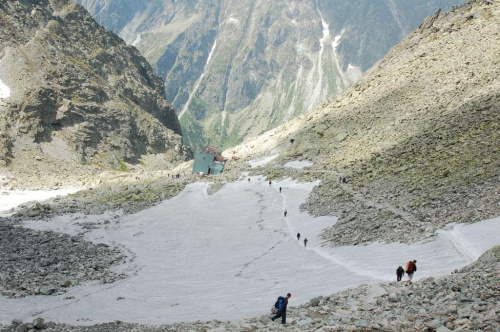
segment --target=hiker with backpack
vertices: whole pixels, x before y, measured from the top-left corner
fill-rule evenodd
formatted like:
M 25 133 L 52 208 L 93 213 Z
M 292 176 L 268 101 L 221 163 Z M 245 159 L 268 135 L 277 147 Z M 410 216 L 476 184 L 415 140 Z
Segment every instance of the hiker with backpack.
M 397 278 L 397 282 L 401 281 L 404 274 L 405 273 L 403 268 L 401 267 L 403 266 L 399 266 L 397 270 L 396 271 Z
M 417 267 L 416 265 L 417 261 L 415 260 L 411 261 L 408 261 L 406 265 L 406 269 L 405 269 L 408 276 L 408 281 L 407 279 L 406 285 L 408 285 L 412 283 L 413 274 L 417 271 Z
M 281 316 L 282 324 L 286 324 L 286 311 L 288 303 L 288 299 L 292 296 L 289 292 L 285 297 L 279 296 L 275 304 L 275 309 L 277 309 L 277 311 L 275 315 L 270 320 L 274 321 Z

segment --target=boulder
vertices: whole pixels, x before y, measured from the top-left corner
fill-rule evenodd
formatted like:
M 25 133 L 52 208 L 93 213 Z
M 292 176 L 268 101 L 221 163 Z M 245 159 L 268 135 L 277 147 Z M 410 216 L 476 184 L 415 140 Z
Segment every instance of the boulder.
M 32 324 L 35 329 L 40 330 L 44 328 L 44 324 L 45 322 L 43 318 L 38 317 L 33 320 Z
M 316 297 L 318 298 L 314 298 L 310 300 L 309 305 L 313 307 L 319 306 L 321 302 L 322 297 Z

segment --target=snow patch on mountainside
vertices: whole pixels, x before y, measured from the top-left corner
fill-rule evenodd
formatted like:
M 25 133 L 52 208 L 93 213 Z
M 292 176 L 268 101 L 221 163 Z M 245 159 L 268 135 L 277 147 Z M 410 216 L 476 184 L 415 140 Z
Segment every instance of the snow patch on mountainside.
M 286 164 L 283 166 L 288 168 L 303 169 L 301 168 L 312 166 L 313 164 L 312 162 L 305 160 L 303 161 L 294 161 L 286 163 Z
M 276 154 L 274 155 L 254 160 L 250 160 L 249 163 L 250 164 L 252 168 L 260 166 L 262 166 L 275 159 L 280 155 L 278 154 Z
M 349 87 L 350 83 L 342 69 L 336 50 L 339 45 L 341 41 L 344 30 L 342 30 L 341 34 L 335 37 L 333 42 L 332 43 L 332 44 L 334 59 L 335 64 L 343 85 L 345 87 Z
M 197 92 L 204 77 L 213 54 L 216 48 L 217 44 L 217 39 L 216 39 L 208 56 L 207 59 L 204 70 L 196 82 L 194 88 L 190 94 L 188 100 L 184 106 L 181 112 L 179 113 L 178 118 L 181 119 L 183 115 L 187 112 L 191 103 Z M 225 120 L 224 118 L 223 121 Z
M 350 63 L 347 70 L 345 73 L 346 78 L 348 79 L 351 84 L 356 83 L 361 77 L 363 73 L 362 72 L 361 67 L 351 65 Z
M 317 79 L 312 95 L 310 96 L 309 103 L 307 107 L 307 110 L 313 109 L 319 102 L 323 101 L 326 97 L 324 91 L 325 86 L 323 82 L 323 56 L 327 42 L 330 40 L 329 26 L 324 20 L 320 12 L 320 16 L 323 30 L 322 29 L 323 35 L 321 39 L 319 39 L 320 46 L 320 50 L 317 59 L 314 63 L 314 70 L 312 71 Z
M 5 84 L 4 84 L 2 80 L 0 78 L 0 99 L 6 99 L 10 97 L 11 93 L 11 91 L 9 87 Z
M 82 189 L 80 188 L 69 188 L 71 189 L 51 190 L 25 191 L 19 190 L 0 190 L 0 216 L 7 215 L 6 211 L 19 205 L 28 202 L 36 201 L 37 202 L 41 202 L 54 197 L 61 196 L 65 196 L 76 192 Z
M 137 34 L 137 36 L 135 40 L 132 44 L 132 46 L 136 47 L 142 40 L 141 35 L 142 34 Z

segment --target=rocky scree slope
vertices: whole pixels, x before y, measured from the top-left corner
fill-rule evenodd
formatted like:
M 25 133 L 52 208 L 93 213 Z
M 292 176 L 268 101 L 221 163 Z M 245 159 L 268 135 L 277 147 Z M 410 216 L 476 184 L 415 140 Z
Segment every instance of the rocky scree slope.
M 424 1 L 402 0 L 359 1 L 323 0 L 290 1 L 286 0 L 209 0 L 193 1 L 78 0 L 90 11 L 97 21 L 118 34 L 129 43 L 134 44 L 153 65 L 156 72 L 166 80 L 166 96 L 179 112 L 186 143 L 196 151 L 209 140 L 214 145 L 225 147 L 233 146 L 246 137 L 257 135 L 315 107 L 357 80 L 362 72 L 369 68 L 425 18 L 440 8 L 448 10 L 454 5 L 462 4 L 465 0 L 428 0 Z
M 181 129 L 175 112 L 164 96 L 164 87 L 161 79 L 154 74 L 151 67 L 135 48 L 128 46 L 118 37 L 97 24 L 81 5 L 69 0 L 42 0 L 37 2 L 25 1 L 5 1 L 0 4 L 0 19 L 3 23 L 0 29 L 0 79 L 11 91 L 10 96 L 0 99 L 0 166 L 8 166 L 10 171 L 21 173 L 28 170 L 36 178 L 47 173 L 61 173 L 60 168 L 67 169 L 67 175 L 71 175 L 77 165 L 90 165 L 126 170 L 126 162 L 152 168 L 173 166 L 191 157 L 191 152 L 182 145 Z
M 500 180 L 498 171 L 500 160 L 500 80 L 500 2 L 478 1 L 469 2 L 446 13 L 439 13 L 427 19 L 422 25 L 395 47 L 354 86 L 313 111 L 224 153 L 228 157 L 235 155 L 243 160 L 280 153 L 279 157 L 269 164 L 266 172 L 272 179 L 292 175 L 305 180 L 322 179 L 322 184 L 315 189 L 303 208 L 316 215 L 337 215 L 339 220 L 323 237 L 337 245 L 359 244 L 377 241 L 412 241 L 433 236 L 435 230 L 451 222 L 474 222 L 500 215 Z M 293 171 L 280 168 L 287 160 L 311 160 L 315 165 L 300 171 Z M 351 179 L 346 186 L 338 183 L 338 176 L 347 176 Z
M 500 327 L 500 310 L 497 305 L 500 298 L 500 246 L 496 246 L 481 256 L 477 262 L 443 278 L 427 278 L 406 287 L 401 283 L 394 282 L 371 285 L 364 285 L 328 296 L 311 299 L 309 303 L 298 307 L 289 307 L 287 311 L 287 326 L 283 328 L 279 322 L 272 322 L 269 315 L 248 319 L 242 322 L 220 321 L 181 323 L 158 326 L 149 326 L 119 322 L 90 326 L 72 326 L 43 321 L 43 317 L 30 322 L 14 321 L 12 325 L 4 327 L 5 331 L 16 331 L 20 328 L 28 328 L 38 324 L 38 328 L 48 332 L 71 331 L 99 332 L 110 331 L 235 331 L 318 331 L 322 332 L 345 331 L 415 331 L 438 332 L 471 330 L 478 331 L 497 331 Z
M 126 276 L 112 271 L 110 267 L 125 263 L 125 256 L 122 249 L 110 247 L 104 244 L 93 244 L 79 237 L 51 232 L 42 232 L 11 226 L 0 219 L 0 263 L 2 267 L 0 274 L 0 295 L 16 298 L 32 295 L 58 295 L 63 294 L 72 286 L 91 280 L 97 280 L 103 283 L 111 283 Z

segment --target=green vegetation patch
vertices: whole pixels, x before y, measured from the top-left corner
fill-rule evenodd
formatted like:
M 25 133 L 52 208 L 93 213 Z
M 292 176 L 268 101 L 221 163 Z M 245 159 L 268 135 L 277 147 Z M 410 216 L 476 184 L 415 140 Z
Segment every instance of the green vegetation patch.
M 194 152 L 198 152 L 207 144 L 203 127 L 197 122 L 194 119 L 190 112 L 186 112 L 180 120 L 183 136 L 183 144 L 187 146 Z

